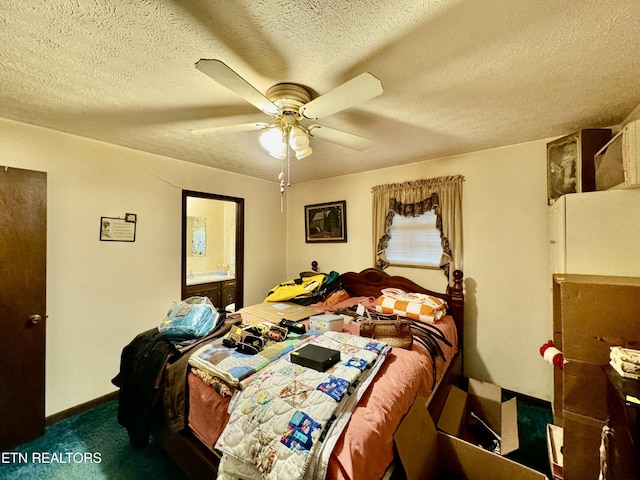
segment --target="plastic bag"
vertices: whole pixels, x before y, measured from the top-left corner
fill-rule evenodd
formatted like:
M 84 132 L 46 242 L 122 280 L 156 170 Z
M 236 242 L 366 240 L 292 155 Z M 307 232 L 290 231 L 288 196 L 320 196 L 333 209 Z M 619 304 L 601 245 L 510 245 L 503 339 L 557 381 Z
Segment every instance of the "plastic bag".
M 211 332 L 217 325 L 220 315 L 208 297 L 200 296 L 194 296 L 179 302 L 175 302 L 158 328 L 161 334 L 167 337 L 187 339 L 192 338 L 199 338 L 205 336 Z

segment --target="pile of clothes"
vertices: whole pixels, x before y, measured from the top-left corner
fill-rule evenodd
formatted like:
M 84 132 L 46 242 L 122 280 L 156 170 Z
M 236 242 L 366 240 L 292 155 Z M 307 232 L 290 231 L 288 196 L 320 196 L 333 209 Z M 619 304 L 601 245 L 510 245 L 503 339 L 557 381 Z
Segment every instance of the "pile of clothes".
M 311 305 L 323 300 L 340 287 L 339 273 L 334 270 L 329 273 L 305 272 L 300 273 L 300 277 L 286 281 L 272 288 L 264 300 L 266 302 L 290 302 L 305 306 Z
M 638 350 L 618 346 L 610 348 L 610 364 L 619 375 L 623 377 L 637 380 L 640 379 L 640 350 Z

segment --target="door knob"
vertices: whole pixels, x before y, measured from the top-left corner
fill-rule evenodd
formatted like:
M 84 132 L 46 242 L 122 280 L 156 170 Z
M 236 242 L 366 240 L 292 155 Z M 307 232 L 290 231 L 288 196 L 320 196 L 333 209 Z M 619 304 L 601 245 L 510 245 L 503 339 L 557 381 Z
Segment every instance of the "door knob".
M 31 323 L 31 324 L 35 325 L 39 324 L 42 318 L 41 315 L 36 314 L 30 316 L 29 319 Z

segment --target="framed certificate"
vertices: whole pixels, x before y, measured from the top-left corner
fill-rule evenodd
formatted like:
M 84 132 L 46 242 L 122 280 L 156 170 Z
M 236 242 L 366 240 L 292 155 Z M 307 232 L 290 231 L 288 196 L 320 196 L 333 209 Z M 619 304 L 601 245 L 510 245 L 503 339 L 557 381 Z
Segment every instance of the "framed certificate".
M 100 222 L 100 241 L 135 242 L 136 228 L 137 223 L 135 219 L 135 214 L 127 214 L 127 218 L 132 218 L 131 215 L 133 215 L 133 220 L 110 217 L 101 217 Z

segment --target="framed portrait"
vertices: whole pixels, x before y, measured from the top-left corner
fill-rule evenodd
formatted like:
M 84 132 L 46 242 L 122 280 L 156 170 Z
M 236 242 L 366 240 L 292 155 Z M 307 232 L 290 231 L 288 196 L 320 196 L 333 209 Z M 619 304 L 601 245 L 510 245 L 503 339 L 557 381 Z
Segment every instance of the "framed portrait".
M 306 243 L 347 242 L 346 204 L 346 200 L 334 202 L 310 205 L 305 206 L 305 239 Z
M 595 190 L 595 153 L 611 139 L 611 129 L 584 129 L 572 134 L 558 139 L 547 144 L 548 197 L 548 205 L 554 204 L 557 199 L 566 194 L 587 192 Z
M 560 139 L 547 145 L 548 191 L 548 201 L 549 205 L 553 204 L 560 196 L 570 193 L 581 192 L 581 164 L 578 160 L 578 139 L 577 135 L 572 135 Z

